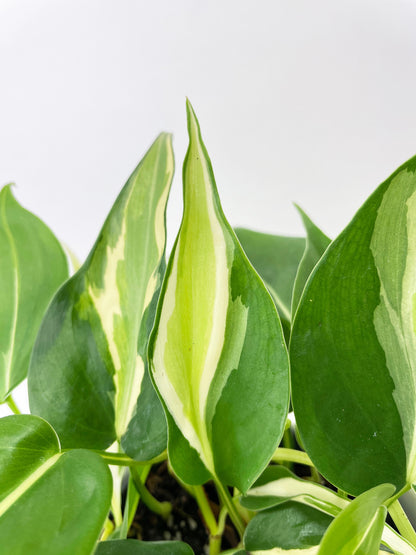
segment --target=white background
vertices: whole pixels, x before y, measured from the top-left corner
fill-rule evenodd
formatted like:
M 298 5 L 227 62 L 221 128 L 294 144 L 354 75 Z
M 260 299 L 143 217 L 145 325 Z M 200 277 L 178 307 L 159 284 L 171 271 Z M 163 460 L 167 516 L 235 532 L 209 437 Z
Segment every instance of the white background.
M 416 0 L 328 0 L 208 1 L 186 0 L 0 0 L 0 183 L 15 182 L 18 201 L 41 217 L 83 260 L 119 190 L 154 138 L 162 130 L 173 132 L 177 169 L 168 213 L 169 243 L 173 240 L 181 217 L 181 168 L 186 146 L 185 96 L 189 97 L 199 117 L 205 142 L 210 153 L 224 210 L 231 224 L 282 234 L 302 234 L 302 227 L 291 201 L 297 202 L 331 238 L 339 233 L 368 195 L 401 164 L 416 153 Z

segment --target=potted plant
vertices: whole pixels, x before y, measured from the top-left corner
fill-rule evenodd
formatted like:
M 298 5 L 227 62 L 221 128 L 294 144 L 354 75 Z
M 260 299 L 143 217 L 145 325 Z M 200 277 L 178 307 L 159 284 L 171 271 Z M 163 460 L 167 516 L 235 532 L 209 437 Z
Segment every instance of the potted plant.
M 174 169 L 170 135 L 160 134 L 122 189 L 86 261 L 69 276 L 67 256 L 50 229 L 16 202 L 9 184 L 0 193 L 0 254 L 2 262 L 2 302 L 0 312 L 0 399 L 16 414 L 0 419 L 0 552 L 6 554 L 186 554 L 197 553 L 298 553 L 339 554 L 416 553 L 416 534 L 399 501 L 404 494 L 412 505 L 416 472 L 416 359 L 415 312 L 416 159 L 409 160 L 373 193 L 343 232 L 332 243 L 299 208 L 307 238 L 278 237 L 241 229 L 232 230 L 222 210 L 210 161 L 194 111 L 187 102 L 189 145 L 183 168 L 184 210 L 181 226 L 167 264 L 165 260 L 165 211 Z M 152 482 L 167 480 L 175 494 L 193 504 L 194 518 L 189 518 L 169 501 L 151 493 Z M 31 415 L 20 415 L 11 392 L 27 375 Z M 149 514 L 165 525 L 156 541 L 143 541 L 150 525 Z M 199 525 L 207 546 L 192 544 L 183 532 Z

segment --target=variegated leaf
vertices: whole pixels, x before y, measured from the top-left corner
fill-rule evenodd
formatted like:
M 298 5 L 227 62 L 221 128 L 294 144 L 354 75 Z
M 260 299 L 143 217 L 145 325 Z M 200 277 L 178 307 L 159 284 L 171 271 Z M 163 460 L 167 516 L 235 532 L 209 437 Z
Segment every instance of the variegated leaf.
M 277 506 L 290 501 L 301 503 L 330 516 L 335 517 L 350 504 L 350 500 L 344 498 L 323 486 L 308 480 L 303 480 L 297 477 L 284 466 L 268 466 L 245 496 L 240 499 L 242 506 L 254 511 L 259 511 Z M 382 543 L 397 555 L 416 555 L 416 549 L 394 530 L 385 523 L 382 533 Z
M 416 229 L 416 157 L 399 169 L 373 193 L 340 236 L 331 244 L 315 269 L 305 289 L 295 319 L 291 341 L 292 385 L 294 409 L 302 441 L 314 464 L 329 481 L 344 490 L 355 495 L 381 483 L 393 483 L 399 489 L 416 481 L 416 337 L 415 333 L 416 255 L 415 245 Z
M 288 408 L 288 360 L 281 327 L 273 301 L 242 250 L 222 211 L 210 163 L 194 112 L 188 102 L 188 127 L 190 143 L 184 166 L 184 213 L 181 227 L 168 266 L 158 307 L 154 331 L 149 344 L 149 355 L 152 377 L 166 408 L 169 430 L 168 452 L 174 470 L 186 483 L 201 483 L 211 476 L 245 491 L 265 467 L 281 437 Z
M 116 201 L 93 248 L 84 264 L 56 295 L 43 321 L 34 350 L 29 373 L 29 398 L 32 412 L 44 417 L 55 427 L 64 446 L 106 448 L 116 439 L 121 440 L 136 412 L 143 409 L 146 417 L 157 423 L 150 433 L 148 428 L 141 437 L 139 430 L 135 438 L 139 451 L 141 440 L 147 442 L 152 434 L 151 447 L 145 449 L 147 455 L 154 456 L 164 448 L 166 440 L 164 416 L 155 392 L 146 388 L 146 407 L 136 406 L 147 368 L 147 339 L 153 322 L 155 298 L 160 287 L 164 263 L 165 237 L 165 209 L 173 172 L 173 158 L 170 135 L 161 134 L 131 176 Z
M 94 548 L 110 506 L 112 484 L 109 469 L 99 455 L 86 450 L 61 451 L 58 437 L 49 424 L 41 418 L 30 415 L 18 415 L 0 419 L 0 550 L 3 554 L 24 555 L 90 555 Z
M 68 275 L 68 265 L 61 245 L 46 225 L 34 215 L 21 207 L 12 194 L 11 186 L 7 185 L 0 191 L 0 262 L 1 266 L 0 285 L 0 403 L 4 401 L 11 392 L 27 375 L 30 355 L 42 317 L 53 295 Z

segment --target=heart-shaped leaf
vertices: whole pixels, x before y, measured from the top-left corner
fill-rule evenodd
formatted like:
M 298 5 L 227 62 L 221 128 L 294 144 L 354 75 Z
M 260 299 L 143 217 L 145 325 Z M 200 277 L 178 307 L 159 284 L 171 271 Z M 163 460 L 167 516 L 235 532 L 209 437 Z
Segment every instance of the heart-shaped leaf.
M 11 392 L 27 375 L 30 355 L 43 314 L 54 293 L 68 276 L 68 267 L 66 257 L 60 244 L 47 226 L 35 216 L 20 206 L 13 196 L 10 185 L 6 185 L 0 192 L 0 262 L 1 266 L 0 289 L 0 403 L 4 401 Z
M 0 421 L 0 530 L 1 546 L 7 546 L 7 553 L 15 555 L 90 555 L 98 538 L 110 505 L 112 486 L 110 470 L 99 456 L 87 450 L 61 451 L 58 438 L 49 424 L 39 417 L 26 415 L 4 417 Z
M 152 377 L 165 406 L 169 429 L 168 453 L 174 471 L 186 483 L 199 484 L 214 476 L 224 483 L 235 486 L 245 492 L 267 464 L 283 432 L 288 406 L 288 360 L 281 327 L 275 306 L 263 283 L 248 261 L 222 211 L 209 158 L 203 144 L 195 114 L 188 103 L 188 126 L 190 143 L 184 166 L 184 214 L 180 230 L 169 261 L 158 307 L 154 330 L 149 345 L 149 357 Z
M 129 179 L 116 201 L 93 248 L 84 264 L 56 295 L 44 319 L 34 348 L 29 375 L 29 399 L 32 412 L 44 417 L 53 425 L 65 447 L 85 447 L 103 449 L 124 436 L 132 419 L 136 422 L 130 427 L 125 444 L 126 451 L 131 447 L 134 457 L 152 458 L 166 447 L 166 425 L 160 403 L 147 377 L 147 339 L 153 323 L 154 311 L 164 269 L 165 234 L 165 209 L 173 172 L 173 158 L 170 135 L 161 134 Z M 135 423 L 142 418 L 146 426 Z M 145 405 L 139 398 L 144 395 Z
M 393 483 L 399 489 L 416 481 L 416 365 L 415 304 L 416 283 L 414 277 L 416 265 L 416 158 L 412 158 L 381 185 L 362 207 L 344 231 L 329 247 L 314 271 L 305 289 L 294 322 L 291 341 L 292 387 L 295 414 L 303 444 L 317 468 L 329 481 L 345 491 L 356 495 L 380 483 Z

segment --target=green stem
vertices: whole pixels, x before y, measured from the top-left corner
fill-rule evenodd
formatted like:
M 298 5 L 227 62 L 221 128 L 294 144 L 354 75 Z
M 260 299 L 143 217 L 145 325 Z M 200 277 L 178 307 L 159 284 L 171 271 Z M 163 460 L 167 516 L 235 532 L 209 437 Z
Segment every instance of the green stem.
M 416 548 L 416 533 L 409 520 L 408 519 L 406 514 L 401 506 L 399 501 L 396 499 L 389 505 L 388 510 L 401 535 L 407 540 Z
M 108 518 L 107 518 L 105 522 L 103 530 L 101 536 L 100 541 L 105 541 L 110 536 L 114 529 L 114 525 L 112 521 Z
M 221 501 L 226 508 L 231 519 L 241 539 L 242 539 L 245 529 L 245 525 L 243 520 L 237 509 L 231 496 L 227 488 L 218 480 L 214 480 L 215 485 L 219 495 Z
M 216 535 L 218 531 L 218 525 L 214 515 L 210 504 L 207 498 L 204 488 L 201 486 L 189 486 L 189 491 L 195 498 L 201 511 L 203 517 L 209 531 L 211 535 Z
M 292 450 L 294 446 L 293 444 L 291 432 L 291 420 L 287 419 L 285 427 L 285 429 L 282 440 L 283 446 L 283 448 L 285 448 L 289 450 Z M 290 470 L 292 470 L 293 466 L 293 462 L 291 461 L 284 461 L 283 464 Z
M 9 395 L 6 400 L 5 402 L 13 413 L 16 415 L 20 415 L 21 413 L 21 412 L 14 401 L 12 397 L 12 395 Z
M 136 466 L 130 466 L 130 470 L 132 479 L 141 499 L 146 506 L 153 512 L 161 516 L 166 520 L 172 511 L 172 507 L 171 503 L 167 501 L 159 502 L 156 498 L 152 496 L 143 483 L 137 470 Z
M 224 527 L 220 528 L 213 513 L 212 509 L 205 492 L 204 488 L 201 486 L 186 486 L 186 488 L 189 492 L 196 500 L 210 535 L 209 548 L 209 555 L 219 555 L 221 548 L 221 540 Z
M 314 466 L 310 458 L 305 452 L 293 449 L 283 448 L 278 447 L 276 450 L 271 459 L 274 462 L 282 462 L 282 461 L 298 463 L 312 467 Z

